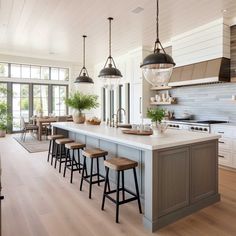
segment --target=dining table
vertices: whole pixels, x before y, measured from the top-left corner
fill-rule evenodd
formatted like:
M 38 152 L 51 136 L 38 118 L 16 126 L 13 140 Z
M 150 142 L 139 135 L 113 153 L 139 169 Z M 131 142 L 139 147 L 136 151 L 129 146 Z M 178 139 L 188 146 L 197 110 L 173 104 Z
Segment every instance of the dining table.
M 42 139 L 43 131 L 43 129 L 45 126 L 49 126 L 51 123 L 58 122 L 58 117 L 37 117 L 36 119 L 35 117 L 35 122 L 38 127 L 38 133 L 37 137 L 40 142 Z M 73 121 L 73 120 L 72 116 L 68 116 L 67 118 L 66 116 L 66 121 Z

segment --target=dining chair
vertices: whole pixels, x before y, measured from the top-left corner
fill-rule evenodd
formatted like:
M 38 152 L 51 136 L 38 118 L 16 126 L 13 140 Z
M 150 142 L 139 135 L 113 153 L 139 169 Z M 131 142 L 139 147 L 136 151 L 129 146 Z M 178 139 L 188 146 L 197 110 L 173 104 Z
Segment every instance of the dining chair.
M 21 139 L 24 143 L 25 141 L 27 131 L 28 132 L 29 132 L 33 133 L 34 131 L 38 132 L 38 126 L 33 124 L 28 124 L 30 123 L 25 122 L 24 117 L 21 116 L 20 118 L 21 134 Z

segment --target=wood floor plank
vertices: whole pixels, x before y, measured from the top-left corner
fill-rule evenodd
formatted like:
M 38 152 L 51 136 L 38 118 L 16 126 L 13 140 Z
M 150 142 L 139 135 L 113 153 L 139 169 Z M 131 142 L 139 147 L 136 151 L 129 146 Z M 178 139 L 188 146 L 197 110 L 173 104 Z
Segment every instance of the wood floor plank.
M 69 183 L 69 172 L 64 179 L 47 161 L 47 153 L 29 153 L 12 138 L 12 135 L 4 139 L 0 139 L 0 150 L 2 158 L 2 165 L 3 171 L 2 175 L 3 195 L 6 197 L 2 203 L 2 236 L 61 236 L 104 236 L 108 235 L 117 236 L 121 235 L 138 236 L 146 235 L 175 236 L 212 236 L 236 236 L 236 172 L 220 169 L 219 173 L 220 175 L 219 185 L 221 194 L 221 201 L 194 214 L 178 221 L 166 227 L 155 233 L 151 233 L 144 229 L 142 223 L 142 215 L 139 214 L 136 201 L 120 207 L 120 224 L 115 224 L 115 207 L 113 203 L 107 200 L 105 207 L 105 211 L 100 211 L 103 186 L 99 187 L 94 185 L 92 199 L 88 199 L 88 186 L 85 182 L 83 192 L 79 191 L 79 185 L 80 177 L 79 173 L 75 173 L 73 185 Z

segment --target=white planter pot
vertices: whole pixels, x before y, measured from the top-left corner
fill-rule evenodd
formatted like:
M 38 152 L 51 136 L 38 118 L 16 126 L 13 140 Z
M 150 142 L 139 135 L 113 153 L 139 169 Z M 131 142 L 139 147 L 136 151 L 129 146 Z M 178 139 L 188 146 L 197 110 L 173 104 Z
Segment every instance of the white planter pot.
M 73 115 L 73 122 L 78 124 L 82 124 L 85 123 L 85 114 L 77 112 L 74 112 Z
M 0 130 L 0 137 L 5 137 L 6 135 L 6 130 Z
M 166 130 L 168 126 L 167 124 L 161 124 L 163 123 L 159 124 L 153 123 L 152 126 L 153 133 L 152 137 L 160 137 L 164 135 L 164 133 Z

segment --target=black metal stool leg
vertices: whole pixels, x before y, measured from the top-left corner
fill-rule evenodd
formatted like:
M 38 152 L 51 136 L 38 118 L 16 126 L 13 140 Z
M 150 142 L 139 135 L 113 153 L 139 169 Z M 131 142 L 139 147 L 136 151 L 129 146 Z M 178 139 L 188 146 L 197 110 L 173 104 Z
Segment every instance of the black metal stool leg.
M 108 179 L 108 191 L 111 191 L 110 187 L 109 176 Z M 106 160 L 106 156 L 103 157 L 104 161 Z
M 70 152 L 68 148 L 66 152 L 66 157 L 64 169 L 63 177 L 65 177 L 67 166 L 67 164 L 69 156 L 70 153 L 68 152 Z
M 51 154 L 52 156 L 51 151 L 52 140 L 50 140 L 49 145 L 48 155 L 47 162 L 49 162 L 50 158 L 50 156 Z
M 60 153 L 59 166 L 59 173 L 61 173 L 61 168 L 62 160 L 62 156 L 63 146 L 64 145 L 60 144 Z
M 125 188 L 124 183 L 124 170 L 121 171 L 122 175 L 122 196 L 123 202 L 125 199 L 125 193 L 124 186 Z
M 120 171 L 117 171 L 117 184 L 116 199 L 116 223 L 119 223 L 119 192 L 120 178 Z
M 55 154 L 56 152 L 55 158 L 55 162 L 54 167 L 55 169 L 57 165 L 57 161 L 59 153 L 59 147 L 58 149 L 59 144 L 56 144 L 56 151 Z
M 91 158 L 90 174 L 89 189 L 89 198 L 91 199 L 92 186 L 92 182 L 93 176 L 92 177 L 93 173 L 93 158 Z
M 137 179 L 136 170 L 137 169 L 133 168 L 134 177 L 135 183 L 135 185 L 137 197 L 139 209 L 139 212 L 142 213 L 142 210 L 141 205 L 139 192 Z
M 101 210 L 104 210 L 105 200 L 107 190 L 107 186 L 109 182 L 108 178 L 109 174 L 109 168 L 105 167 L 106 171 L 105 182 L 103 196 L 102 205 Z
M 81 173 L 80 166 L 81 166 L 80 157 L 80 149 L 78 149 L 78 163 L 79 169 L 79 173 Z
M 87 172 L 86 167 L 86 158 L 87 157 L 83 156 L 84 157 L 83 166 L 81 179 L 80 186 L 80 191 L 82 191 L 82 188 L 84 176 L 85 169 L 86 171 Z M 86 172 L 86 174 L 87 177 L 87 173 Z
M 72 183 L 73 179 L 73 168 L 74 170 L 73 166 L 75 159 L 74 152 L 74 148 L 72 152 L 71 165 L 71 170 L 70 183 Z
M 100 186 L 100 184 L 99 179 L 100 181 L 99 174 L 100 176 L 99 167 L 99 158 L 95 158 L 97 159 L 97 174 L 98 186 Z

